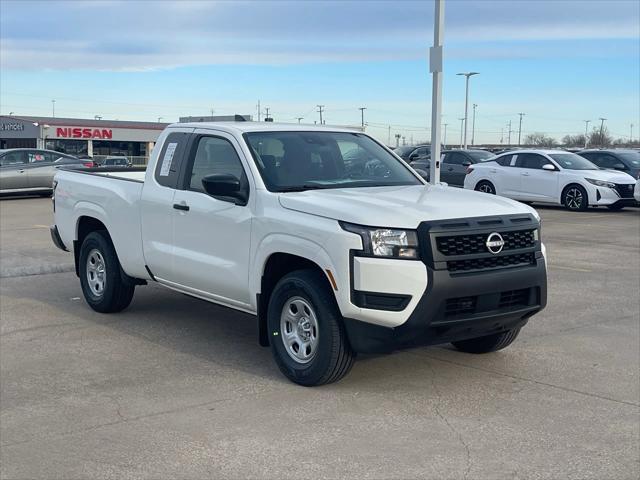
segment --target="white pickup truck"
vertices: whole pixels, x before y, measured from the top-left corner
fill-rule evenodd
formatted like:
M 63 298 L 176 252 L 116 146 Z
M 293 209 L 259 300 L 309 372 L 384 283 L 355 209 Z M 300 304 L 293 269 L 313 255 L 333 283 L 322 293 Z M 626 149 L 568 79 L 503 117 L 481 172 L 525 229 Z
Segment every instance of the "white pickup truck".
M 135 287 L 153 281 L 168 288 L 256 316 L 259 344 L 270 347 L 277 364 L 287 378 L 301 385 L 318 385 L 339 380 L 350 370 L 357 352 L 387 352 L 401 347 L 450 343 L 464 352 L 481 353 L 499 350 L 511 344 L 530 317 L 546 306 L 546 262 L 537 211 L 519 202 L 478 192 L 430 185 L 390 150 L 362 132 L 322 127 L 243 122 L 174 124 L 161 134 L 146 171 L 98 169 L 59 171 L 54 182 L 55 225 L 51 227 L 52 240 L 60 249 L 73 252 L 83 294 L 90 307 L 99 312 L 118 312 L 130 305 Z

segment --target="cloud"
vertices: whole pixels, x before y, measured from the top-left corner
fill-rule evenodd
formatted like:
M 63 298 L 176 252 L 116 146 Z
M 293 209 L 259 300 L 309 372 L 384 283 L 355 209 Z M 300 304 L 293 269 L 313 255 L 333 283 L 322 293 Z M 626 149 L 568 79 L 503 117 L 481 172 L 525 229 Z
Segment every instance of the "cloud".
M 352 61 L 423 59 L 432 37 L 432 3 L 421 1 L 410 2 L 360 1 L 236 1 L 232 2 L 196 1 L 181 2 L 151 1 L 97 1 L 85 2 L 28 1 L 0 3 L 0 66 L 4 69 L 74 69 L 143 70 L 214 64 L 285 64 Z M 479 47 L 484 55 L 502 58 L 527 56 L 525 44 L 514 50 L 513 42 L 539 42 L 593 39 L 638 39 L 640 7 L 632 1 L 587 2 L 538 0 L 534 1 L 447 1 L 445 37 L 456 57 L 464 57 L 466 46 L 470 58 Z M 544 51 L 549 55 L 555 54 L 552 46 Z M 533 55 L 538 56 L 541 48 L 538 44 Z

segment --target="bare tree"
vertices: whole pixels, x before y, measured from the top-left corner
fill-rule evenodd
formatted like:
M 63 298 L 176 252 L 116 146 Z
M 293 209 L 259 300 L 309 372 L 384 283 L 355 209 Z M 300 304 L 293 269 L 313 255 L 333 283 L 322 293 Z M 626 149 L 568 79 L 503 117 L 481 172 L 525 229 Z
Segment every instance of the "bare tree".
M 557 145 L 556 140 L 552 137 L 548 136 L 543 133 L 535 132 L 524 137 L 524 144 L 526 145 L 542 147 L 553 147 Z
M 585 134 L 579 134 L 577 135 L 565 135 L 562 139 L 562 145 L 568 147 L 583 147 L 585 144 Z
M 589 136 L 589 145 L 596 147 L 603 147 L 610 146 L 613 141 L 613 137 L 611 136 L 607 127 L 605 127 L 602 129 L 594 127 L 592 131 Z

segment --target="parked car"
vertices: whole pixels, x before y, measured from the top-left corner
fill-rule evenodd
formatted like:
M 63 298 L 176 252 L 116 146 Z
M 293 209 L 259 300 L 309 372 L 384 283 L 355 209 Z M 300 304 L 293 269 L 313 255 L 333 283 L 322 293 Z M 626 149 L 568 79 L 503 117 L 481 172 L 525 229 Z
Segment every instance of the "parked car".
M 92 309 L 105 313 L 121 311 L 130 304 L 136 286 L 153 281 L 177 291 L 257 316 L 259 344 L 270 347 L 276 363 L 286 377 L 302 385 L 317 385 L 337 381 L 349 371 L 357 352 L 383 352 L 410 345 L 450 343 L 464 352 L 483 353 L 499 350 L 513 342 L 522 327 L 546 305 L 546 258 L 540 235 L 540 220 L 535 210 L 521 203 L 474 192 L 428 185 L 385 147 L 364 133 L 336 128 L 241 122 L 237 123 L 188 123 L 171 125 L 160 135 L 146 172 L 125 169 L 110 172 L 61 170 L 56 176 L 54 199 L 55 225 L 50 229 L 55 245 L 73 252 L 84 298 Z M 361 150 L 377 164 L 355 178 L 345 169 L 343 155 Z
M 634 190 L 634 197 L 637 203 L 638 202 L 640 205 L 640 175 L 639 173 Z
M 420 151 L 424 156 L 424 154 L 428 155 L 430 151 L 430 145 L 414 145 L 410 146 L 403 146 L 397 147 L 393 150 L 395 154 L 399 156 L 408 163 L 413 160 L 409 158 L 414 153 L 414 160 L 417 159 L 418 149 L 422 149 Z
M 607 206 L 614 211 L 634 204 L 633 192 L 635 180 L 626 173 L 602 170 L 586 159 L 573 153 L 556 150 L 516 150 L 498 156 L 487 161 L 469 167 L 464 184 L 465 188 L 503 196 L 522 201 L 563 205 L 570 210 L 585 210 L 590 206 Z
M 25 193 L 34 193 L 46 195 L 51 194 L 54 175 L 60 167 L 76 167 L 80 168 L 93 166 L 93 162 L 89 160 L 81 160 L 73 156 L 50 150 L 28 149 L 9 149 L 0 151 L 0 194 Z
M 131 163 L 126 156 L 108 156 L 100 163 L 99 167 L 130 167 Z
M 493 157 L 495 155 L 485 150 L 464 150 L 446 150 L 442 152 L 441 159 L 441 172 L 440 170 L 441 181 L 453 186 L 463 187 L 467 169 L 470 166 Z M 425 179 L 429 180 L 430 174 L 430 159 L 411 161 L 411 166 L 419 172 Z
M 640 152 L 630 149 L 609 149 L 595 150 L 591 149 L 578 152 L 579 155 L 587 159 L 599 167 L 605 169 L 621 171 L 627 173 L 636 179 L 640 173 Z

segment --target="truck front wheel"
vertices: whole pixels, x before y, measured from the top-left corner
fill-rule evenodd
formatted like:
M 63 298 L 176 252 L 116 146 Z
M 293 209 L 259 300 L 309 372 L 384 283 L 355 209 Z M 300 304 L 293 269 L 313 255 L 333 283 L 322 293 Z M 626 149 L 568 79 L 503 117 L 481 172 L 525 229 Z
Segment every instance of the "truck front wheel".
M 356 355 L 351 348 L 334 298 L 322 273 L 312 270 L 299 270 L 287 274 L 277 283 L 269 300 L 267 321 L 272 353 L 277 364 L 282 373 L 293 382 L 305 386 L 315 386 L 334 382 L 345 376 L 353 365 Z
M 82 244 L 79 256 L 79 272 L 81 285 L 85 300 L 93 310 L 103 313 L 109 313 L 118 312 L 126 308 L 131 303 L 136 285 L 130 285 L 125 283 L 121 274 L 121 267 L 114 248 L 108 234 L 102 231 L 96 231 L 87 235 Z
M 501 333 L 465 340 L 454 342 L 451 343 L 459 350 L 468 353 L 477 353 L 475 354 L 494 352 L 505 348 L 511 344 L 518 336 L 520 328 L 515 328 Z

